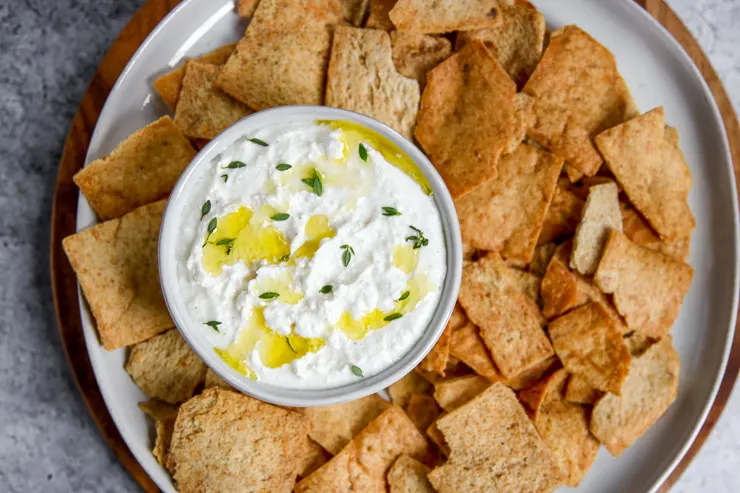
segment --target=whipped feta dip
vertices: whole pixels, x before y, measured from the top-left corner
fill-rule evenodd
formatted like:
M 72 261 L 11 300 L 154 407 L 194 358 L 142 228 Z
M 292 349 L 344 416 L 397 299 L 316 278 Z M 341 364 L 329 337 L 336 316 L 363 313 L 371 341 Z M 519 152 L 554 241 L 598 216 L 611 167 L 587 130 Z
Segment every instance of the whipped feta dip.
M 178 271 L 180 288 L 192 321 L 225 362 L 241 373 L 257 381 L 287 388 L 320 389 L 340 386 L 379 373 L 401 358 L 416 342 L 427 327 L 441 296 L 446 273 L 446 249 L 441 218 L 423 174 L 395 145 L 366 128 L 349 122 L 298 122 L 265 127 L 237 140 L 211 162 L 211 173 L 195 198 L 201 213 L 185 219 L 180 235 L 188 253 Z

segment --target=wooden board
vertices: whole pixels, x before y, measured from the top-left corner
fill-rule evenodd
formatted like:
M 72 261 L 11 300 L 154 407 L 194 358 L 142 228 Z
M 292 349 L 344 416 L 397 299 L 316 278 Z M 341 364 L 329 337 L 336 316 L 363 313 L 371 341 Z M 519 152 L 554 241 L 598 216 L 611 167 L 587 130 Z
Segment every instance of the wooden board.
M 62 249 L 61 239 L 75 232 L 78 191 L 71 178 L 83 165 L 92 134 L 105 101 L 117 79 L 138 47 L 156 26 L 180 0 L 149 0 L 134 16 L 118 37 L 101 63 L 72 121 L 59 168 L 52 213 L 51 256 L 52 287 L 57 318 L 67 357 L 83 397 L 99 429 L 124 466 L 147 493 L 160 491 L 130 452 L 112 420 L 97 385 L 85 345 L 79 311 L 79 301 L 76 279 Z M 711 89 L 723 118 L 732 153 L 736 183 L 740 184 L 740 127 L 731 102 L 718 76 L 696 41 L 673 11 L 661 0 L 636 0 L 674 36 L 694 61 Z M 740 369 L 740 326 L 735 334 L 728 365 L 720 389 L 702 429 L 688 452 L 659 490 L 664 493 L 673 486 L 703 445 L 726 405 Z

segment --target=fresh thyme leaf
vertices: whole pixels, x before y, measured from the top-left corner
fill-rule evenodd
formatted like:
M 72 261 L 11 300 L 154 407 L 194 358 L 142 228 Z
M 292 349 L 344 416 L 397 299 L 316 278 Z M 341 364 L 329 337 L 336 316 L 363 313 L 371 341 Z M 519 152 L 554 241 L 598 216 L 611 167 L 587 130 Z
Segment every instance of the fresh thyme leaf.
M 325 294 L 332 292 L 333 288 L 333 286 L 331 285 L 325 285 L 320 289 L 320 293 Z
M 367 162 L 368 156 L 367 150 L 364 145 L 365 144 L 360 143 L 359 146 L 359 155 L 361 159 L 365 162 Z
M 301 180 L 304 183 L 308 186 L 312 188 L 313 188 L 314 184 L 314 179 L 312 178 L 305 178 Z
M 401 295 L 396 301 L 402 301 L 408 298 L 410 294 L 410 291 L 404 291 Z
M 273 299 L 277 298 L 281 295 L 280 294 L 276 292 L 265 292 L 260 295 L 259 296 L 260 299 Z
M 291 255 L 287 254 L 278 259 L 279 262 L 285 262 L 289 260 L 290 256 Z
M 351 365 L 351 370 L 354 375 L 358 377 L 363 377 L 363 374 L 362 369 L 355 365 Z
M 340 247 L 340 248 L 344 250 L 343 254 L 342 255 L 342 261 L 344 266 L 347 267 L 350 262 L 352 257 L 355 253 L 353 249 L 350 245 L 345 244 Z
M 398 216 L 402 215 L 396 208 L 390 207 L 382 207 L 382 215 L 385 216 Z
M 401 318 L 403 315 L 400 313 L 392 313 L 384 318 L 383 320 L 388 322 Z
M 269 145 L 269 144 L 259 139 L 255 138 L 246 139 L 251 142 L 261 146 L 268 147 Z
M 222 167 L 222 169 L 236 169 L 246 167 L 246 163 L 239 161 L 232 161 L 227 165 Z
M 215 217 L 213 218 L 212 218 L 207 227 L 207 235 L 203 244 L 203 247 L 207 244 L 208 240 L 213 232 L 214 232 L 217 226 L 217 218 Z
M 222 323 L 218 321 L 209 321 L 204 323 L 204 325 L 206 325 L 210 327 L 218 333 L 220 333 L 220 329 L 219 331 L 218 326 L 219 325 Z
M 405 241 L 413 241 L 413 249 L 418 249 L 429 244 L 429 242 L 422 231 L 410 224 L 410 228 L 418 234 L 406 237 Z
M 233 249 L 235 238 L 226 238 L 219 240 L 216 244 L 217 246 L 221 246 L 226 245 L 226 254 L 229 255 Z
M 210 212 L 211 208 L 211 204 L 210 200 L 208 200 L 202 205 L 201 212 L 201 220 Z
M 289 214 L 285 213 L 279 213 L 272 216 L 271 217 L 272 220 L 277 221 L 283 221 L 287 220 L 290 216 Z
M 314 168 L 314 174 L 313 189 L 317 196 L 322 196 L 323 194 L 323 185 L 319 174 Z
M 277 165 L 276 168 L 279 171 L 286 171 L 292 168 L 293 167 L 289 164 L 285 163 L 281 163 Z
M 221 177 L 223 180 L 225 184 L 228 180 L 228 175 L 226 174 L 222 174 Z

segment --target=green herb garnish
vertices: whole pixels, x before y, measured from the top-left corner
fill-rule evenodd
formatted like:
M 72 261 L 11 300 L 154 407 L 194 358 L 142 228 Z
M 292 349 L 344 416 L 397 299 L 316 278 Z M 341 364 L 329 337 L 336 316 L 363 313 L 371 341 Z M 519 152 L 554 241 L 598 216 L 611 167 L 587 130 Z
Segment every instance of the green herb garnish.
M 408 298 L 410 294 L 410 291 L 406 291 L 401 294 L 401 296 L 395 301 L 402 301 Z
M 201 212 L 201 220 L 210 212 L 211 208 L 211 204 L 210 200 L 208 200 L 202 205 Z
M 269 145 L 269 144 L 259 139 L 255 138 L 248 138 L 247 140 L 251 142 L 264 147 L 268 147 Z
M 226 255 L 230 255 L 231 251 L 232 251 L 235 239 L 236 238 L 226 238 L 219 240 L 216 244 L 217 246 L 221 246 L 225 245 L 226 247 Z
M 319 196 L 323 195 L 323 186 L 320 175 L 316 169 L 313 169 L 312 177 L 308 178 L 302 179 L 302 182 L 312 188 L 315 194 Z
M 401 313 L 392 313 L 384 318 L 383 320 L 386 321 L 390 322 L 400 318 L 403 316 Z
M 410 226 L 411 229 L 415 231 L 418 234 L 406 237 L 405 241 L 413 241 L 413 249 L 418 249 L 424 246 L 427 246 L 429 242 L 427 238 L 425 238 L 423 232 L 414 226 Z
M 289 214 L 285 213 L 279 213 L 272 216 L 271 217 L 272 220 L 277 221 L 283 221 L 287 220 L 290 216 Z
M 291 350 L 295 353 L 299 352 L 293 347 L 289 336 L 286 336 L 286 341 Z
M 320 289 L 320 293 L 325 294 L 332 292 L 333 288 L 333 286 L 331 285 L 325 285 Z
M 396 208 L 390 207 L 382 207 L 382 215 L 385 216 L 398 216 L 402 215 Z
M 281 163 L 277 165 L 276 168 L 279 171 L 286 171 L 292 168 L 293 167 L 289 164 L 285 163 Z
M 287 254 L 278 259 L 279 262 L 285 262 L 289 260 L 291 255 Z
M 367 162 L 368 156 L 367 150 L 364 144 L 360 143 L 359 146 L 359 155 L 361 159 L 365 162 Z
M 203 244 L 203 248 L 207 244 L 209 239 L 211 235 L 215 230 L 217 226 L 217 218 L 215 217 L 213 218 L 212 218 L 207 227 L 207 233 L 208 233 Z
M 218 326 L 219 325 L 222 323 L 218 321 L 209 321 L 204 323 L 204 325 L 206 325 L 210 327 L 218 333 L 220 333 L 220 329 L 219 331 Z
M 236 169 L 246 167 L 246 163 L 239 161 L 232 161 L 227 165 L 222 167 L 222 169 Z
M 278 298 L 280 294 L 276 292 L 266 292 L 259 295 L 260 300 L 261 299 L 268 299 L 266 300 Z
M 224 183 L 228 181 L 228 175 L 226 174 L 222 174 L 221 177 L 223 179 Z
M 351 370 L 354 375 L 358 377 L 363 377 L 363 374 L 362 369 L 355 365 L 351 365 Z
M 342 261 L 344 266 L 347 267 L 350 262 L 352 257 L 355 253 L 353 249 L 350 245 L 345 244 L 340 247 L 340 248 L 344 250 L 343 254 L 342 255 Z

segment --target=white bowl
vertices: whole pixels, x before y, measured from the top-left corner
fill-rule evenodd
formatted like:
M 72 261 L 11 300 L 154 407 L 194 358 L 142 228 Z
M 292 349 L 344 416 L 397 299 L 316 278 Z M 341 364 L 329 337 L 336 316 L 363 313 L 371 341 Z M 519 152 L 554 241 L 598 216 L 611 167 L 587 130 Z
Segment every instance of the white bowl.
M 159 241 L 159 270 L 165 300 L 175 325 L 192 348 L 207 366 L 237 389 L 249 395 L 274 404 L 303 407 L 327 405 L 356 399 L 378 392 L 401 378 L 414 368 L 427 355 L 442 333 L 454 307 L 459 290 L 462 268 L 462 248 L 459 226 L 453 201 L 443 181 L 431 163 L 415 145 L 384 124 L 369 117 L 345 110 L 315 106 L 286 106 L 254 113 L 230 127 L 202 149 L 182 174 L 171 195 L 164 214 Z M 180 289 L 178 271 L 187 258 L 180 239 L 183 213 L 201 188 L 211 182 L 206 177 L 211 171 L 212 160 L 244 135 L 267 126 L 281 123 L 312 121 L 316 120 L 345 120 L 362 125 L 395 143 L 421 170 L 431 185 L 435 204 L 441 216 L 446 246 L 447 270 L 440 300 L 427 327 L 414 345 L 394 364 L 377 374 L 343 386 L 325 389 L 290 389 L 251 380 L 233 369 L 215 353 L 212 346 L 202 335 L 202 325 L 194 322 L 190 316 Z

